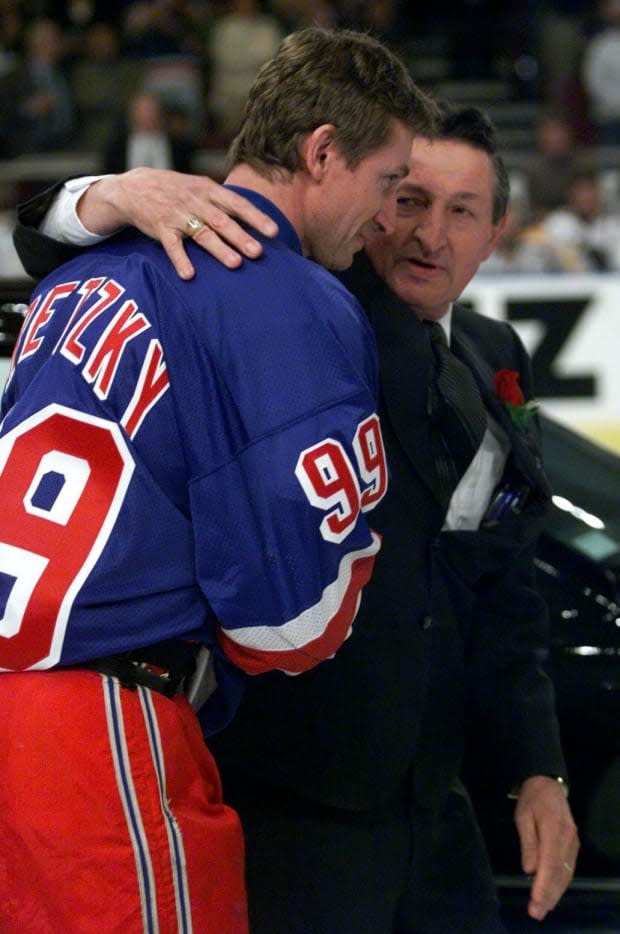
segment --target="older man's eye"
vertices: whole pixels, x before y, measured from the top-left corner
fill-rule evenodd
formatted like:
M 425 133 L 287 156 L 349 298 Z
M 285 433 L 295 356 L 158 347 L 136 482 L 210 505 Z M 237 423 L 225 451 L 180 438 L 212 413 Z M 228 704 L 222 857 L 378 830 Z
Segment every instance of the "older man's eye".
M 423 207 L 425 203 L 422 199 L 418 198 L 410 197 L 397 197 L 397 206 L 404 208 L 419 208 Z

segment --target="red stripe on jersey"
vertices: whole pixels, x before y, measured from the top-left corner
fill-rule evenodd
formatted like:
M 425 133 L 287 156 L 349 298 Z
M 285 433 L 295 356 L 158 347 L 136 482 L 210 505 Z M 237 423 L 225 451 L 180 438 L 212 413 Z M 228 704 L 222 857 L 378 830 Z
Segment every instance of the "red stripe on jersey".
M 346 639 L 359 607 L 362 589 L 371 578 L 378 546 L 373 553 L 352 561 L 349 581 L 337 610 L 325 624 L 321 635 L 299 646 L 292 646 L 284 650 L 262 649 L 258 646 L 241 645 L 234 640 L 234 630 L 228 633 L 220 629 L 217 634 L 217 638 L 227 657 L 248 674 L 257 674 L 276 669 L 292 674 L 297 674 L 313 668 L 320 662 L 333 656 Z

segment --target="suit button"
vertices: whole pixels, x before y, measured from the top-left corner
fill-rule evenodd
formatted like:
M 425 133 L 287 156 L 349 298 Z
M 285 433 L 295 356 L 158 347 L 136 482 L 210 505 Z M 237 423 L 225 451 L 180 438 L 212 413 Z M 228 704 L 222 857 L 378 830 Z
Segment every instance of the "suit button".
M 424 631 L 430 629 L 433 625 L 433 619 L 431 615 L 427 615 L 422 618 L 421 627 Z

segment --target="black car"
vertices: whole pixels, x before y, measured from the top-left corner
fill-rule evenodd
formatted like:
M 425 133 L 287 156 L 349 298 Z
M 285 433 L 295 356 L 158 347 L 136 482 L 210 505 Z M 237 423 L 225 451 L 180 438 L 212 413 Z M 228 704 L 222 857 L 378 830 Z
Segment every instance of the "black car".
M 544 452 L 555 495 L 551 521 L 538 553 L 539 582 L 552 613 L 552 644 L 549 670 L 555 683 L 565 747 L 571 770 L 571 801 L 578 819 L 582 843 L 580 874 L 617 879 L 620 903 L 620 458 L 555 423 L 544 420 Z
M 620 933 L 620 457 L 543 415 L 544 458 L 554 493 L 550 520 L 540 543 L 537 557 L 538 585 L 550 608 L 551 646 L 546 668 L 554 681 L 561 729 L 570 776 L 570 802 L 579 830 L 581 846 L 575 879 L 559 908 L 551 915 L 554 932 L 600 931 Z M 539 929 L 523 920 L 528 879 L 521 872 L 518 840 L 513 823 L 513 804 L 485 781 L 489 760 L 483 737 L 473 735 L 467 770 L 467 777 L 490 850 L 502 897 L 517 932 Z

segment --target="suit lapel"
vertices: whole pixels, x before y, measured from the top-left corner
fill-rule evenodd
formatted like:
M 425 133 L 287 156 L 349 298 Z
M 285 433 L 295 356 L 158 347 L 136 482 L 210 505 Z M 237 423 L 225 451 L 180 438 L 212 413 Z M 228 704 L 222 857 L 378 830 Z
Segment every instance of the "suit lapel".
M 538 432 L 534 427 L 518 430 L 514 425 L 505 407 L 497 397 L 494 384 L 495 369 L 482 355 L 478 346 L 458 327 L 458 316 L 453 316 L 451 344 L 453 350 L 470 368 L 476 379 L 486 406 L 492 416 L 507 434 L 509 438 L 515 464 L 530 484 L 547 496 L 549 489 L 543 469 Z
M 439 499 L 439 491 L 430 421 L 427 414 L 428 394 L 433 366 L 429 344 L 422 326 L 411 310 L 386 288 L 376 291 L 366 303 L 366 308 L 377 337 L 382 393 L 382 416 L 387 419 L 409 461 L 434 496 Z
M 512 423 L 504 407 L 499 400 L 494 390 L 494 372 L 491 365 L 486 361 L 474 343 L 458 327 L 454 317 L 451 338 L 451 349 L 470 369 L 475 377 L 487 408 L 495 419 L 500 423 L 512 439 L 513 435 L 513 428 Z
M 376 335 L 380 366 L 381 394 L 381 418 L 388 421 L 404 454 L 433 496 L 441 502 L 430 421 L 427 410 L 428 395 L 433 369 L 431 350 L 422 325 L 409 308 L 378 278 L 365 254 L 358 254 L 351 270 L 340 276 L 346 286 L 357 296 L 367 313 Z M 515 465 L 530 483 L 546 495 L 549 489 L 542 467 L 537 429 L 533 427 L 524 432 L 517 431 L 494 390 L 494 368 L 482 355 L 479 348 L 460 327 L 457 312 L 452 319 L 452 340 L 455 351 L 473 372 L 488 410 L 510 438 Z M 403 490 L 410 485 L 403 483 Z

